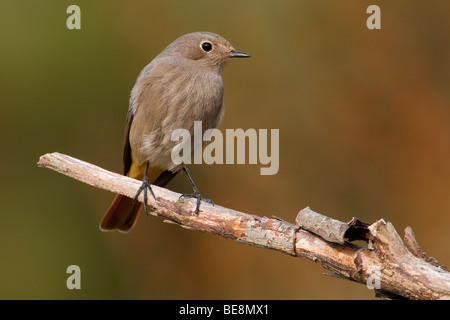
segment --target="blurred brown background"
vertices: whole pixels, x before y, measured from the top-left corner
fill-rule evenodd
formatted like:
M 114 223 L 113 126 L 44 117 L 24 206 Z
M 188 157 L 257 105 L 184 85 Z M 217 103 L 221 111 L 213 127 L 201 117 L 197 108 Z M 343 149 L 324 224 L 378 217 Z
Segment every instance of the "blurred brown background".
M 306 206 L 342 221 L 348 221 L 354 216 L 369 222 L 382 218 L 393 223 L 401 235 L 408 224 L 413 227 L 423 251 L 450 267 L 450 40 L 449 2 L 440 1 L 399 0 L 295 1 L 127 1 L 76 1 L 81 9 L 81 30 L 67 30 L 66 25 L 68 1 L 43 1 L 1 0 L 0 6 L 0 132 L 2 137 L 0 211 L 0 298 L 77 299 L 371 299 L 374 293 L 364 286 L 322 275 L 326 270 L 311 262 L 270 251 L 243 245 L 208 234 L 190 231 L 163 223 L 160 218 L 142 216 L 130 234 L 100 233 L 98 224 L 114 195 L 36 166 L 39 156 L 48 152 L 61 152 L 121 173 L 121 150 L 129 93 L 141 69 L 167 45 L 179 36 L 192 31 L 213 31 L 225 37 L 239 50 L 253 54 L 250 60 L 231 61 L 224 71 L 226 115 L 220 128 L 280 129 L 280 170 L 275 176 L 260 176 L 259 165 L 213 165 L 191 166 L 193 177 L 203 195 L 221 205 L 262 216 L 278 216 L 293 223 L 297 212 Z M 72 264 L 80 265 L 82 290 L 69 291 L 66 287 L 66 267 Z M 381 6 L 382 30 L 366 29 L 366 9 L 371 3 Z M 179 192 L 191 191 L 185 177 L 180 175 L 168 187 Z

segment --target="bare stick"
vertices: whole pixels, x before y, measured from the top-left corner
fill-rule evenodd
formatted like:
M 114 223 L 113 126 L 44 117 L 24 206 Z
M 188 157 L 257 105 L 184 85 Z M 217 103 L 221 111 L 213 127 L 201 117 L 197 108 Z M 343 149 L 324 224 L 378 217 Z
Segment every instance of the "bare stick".
M 202 203 L 199 214 L 194 214 L 196 200 L 179 198 L 181 194 L 156 186 L 152 186 L 156 199 L 149 197 L 147 203 L 153 215 L 163 217 L 165 221 L 177 224 L 185 228 L 207 232 L 250 245 L 276 250 L 289 255 L 309 259 L 332 271 L 332 275 L 364 284 L 374 289 L 378 296 L 391 298 L 426 299 L 450 299 L 450 272 L 443 266 L 439 265 L 435 259 L 427 257 L 420 249 L 412 231 L 408 226 L 405 238 L 407 245 L 400 238 L 392 224 L 381 219 L 372 224 L 365 223 L 355 218 L 346 224 L 321 215 L 308 208 L 302 209 L 297 218 L 298 226 L 277 218 L 261 217 L 206 203 Z M 142 182 L 119 174 L 113 173 L 96 166 L 63 154 L 53 153 L 41 156 L 37 166 L 48 168 L 93 186 L 133 198 Z M 358 246 L 348 241 L 357 239 L 368 242 L 368 247 Z M 138 200 L 143 202 L 143 195 Z

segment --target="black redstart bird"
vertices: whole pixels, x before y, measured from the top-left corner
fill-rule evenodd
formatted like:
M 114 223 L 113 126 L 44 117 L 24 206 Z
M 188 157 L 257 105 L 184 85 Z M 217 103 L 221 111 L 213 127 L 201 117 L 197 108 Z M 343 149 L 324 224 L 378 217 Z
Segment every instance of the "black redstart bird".
M 127 116 L 123 154 L 124 175 L 141 180 L 142 184 L 133 200 L 123 195 L 117 195 L 100 223 L 100 230 L 105 231 L 117 230 L 121 232 L 127 232 L 135 225 L 142 204 L 136 200 L 140 193 L 144 190 L 144 206 L 147 213 L 147 190 L 154 196 L 151 185 L 164 186 L 181 170 L 185 172 L 194 190 L 193 194 L 182 195 L 198 199 L 195 213 L 198 213 L 202 198 L 191 178 L 184 164 L 174 164 L 171 158 L 171 152 L 177 142 L 171 140 L 171 133 L 177 129 L 187 129 L 192 135 L 194 131 L 194 121 L 202 121 L 202 132 L 216 127 L 224 115 L 222 70 L 228 59 L 238 57 L 250 57 L 250 55 L 235 50 L 228 41 L 216 34 L 207 32 L 196 32 L 181 36 L 168 46 L 141 71 L 131 92 L 130 103 Z

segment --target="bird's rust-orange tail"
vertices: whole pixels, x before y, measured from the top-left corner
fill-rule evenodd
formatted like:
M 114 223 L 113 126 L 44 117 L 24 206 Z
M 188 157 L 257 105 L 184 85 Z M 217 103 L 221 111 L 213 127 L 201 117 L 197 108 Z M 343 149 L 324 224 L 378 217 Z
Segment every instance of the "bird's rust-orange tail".
M 112 231 L 116 230 L 123 233 L 127 233 L 135 224 L 139 215 L 140 209 L 143 204 L 128 197 L 118 194 L 113 201 L 100 223 L 100 229 L 103 231 Z M 159 186 L 164 187 L 176 174 L 169 171 L 165 171 L 159 168 L 154 167 L 150 167 L 148 173 L 148 177 L 153 184 Z M 142 180 L 145 174 L 145 166 L 138 166 L 133 163 L 132 162 L 127 175 L 138 180 Z
M 101 231 L 110 231 L 117 230 L 120 232 L 126 233 L 133 227 L 137 220 L 141 206 L 141 203 L 125 196 L 118 194 L 114 199 L 112 203 L 101 221 L 100 226 Z

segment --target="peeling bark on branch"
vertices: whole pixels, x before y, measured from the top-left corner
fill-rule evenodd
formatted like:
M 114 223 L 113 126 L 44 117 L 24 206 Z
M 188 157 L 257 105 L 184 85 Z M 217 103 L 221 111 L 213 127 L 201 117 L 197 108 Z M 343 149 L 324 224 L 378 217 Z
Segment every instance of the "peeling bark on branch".
M 381 219 L 371 225 L 354 218 L 348 224 L 321 215 L 308 208 L 301 210 L 296 220 L 298 225 L 292 224 L 276 217 L 272 218 L 261 217 L 206 203 L 202 203 L 199 215 L 194 214 L 195 200 L 180 198 L 180 194 L 152 185 L 156 200 L 149 196 L 148 203 L 153 215 L 163 217 L 165 222 L 174 223 L 189 229 L 207 232 L 247 244 L 279 251 L 293 256 L 305 258 L 320 264 L 337 276 L 364 284 L 372 283 L 378 296 L 392 298 L 425 299 L 450 299 L 450 272 L 443 266 L 439 265 L 435 259 L 427 257 L 421 250 L 410 227 L 405 230 L 405 243 L 399 236 L 392 224 Z M 107 171 L 99 167 L 60 153 L 52 153 L 41 156 L 37 166 L 48 168 L 93 186 L 133 198 L 141 182 L 125 176 Z M 368 247 L 359 246 L 350 242 L 359 239 L 368 242 Z M 143 201 L 142 194 L 138 200 Z

